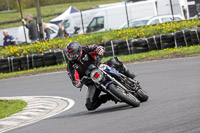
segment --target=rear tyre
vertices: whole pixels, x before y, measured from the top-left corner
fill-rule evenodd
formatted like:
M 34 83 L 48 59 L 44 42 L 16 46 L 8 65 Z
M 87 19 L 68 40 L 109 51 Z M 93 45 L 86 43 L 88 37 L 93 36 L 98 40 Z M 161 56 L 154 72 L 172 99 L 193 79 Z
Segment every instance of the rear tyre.
M 137 98 L 142 102 L 146 102 L 147 101 L 149 97 L 143 89 L 139 89 L 137 92 Z
M 108 87 L 108 90 L 118 98 L 122 100 L 124 102 L 134 107 L 139 107 L 140 105 L 140 101 L 131 93 L 127 92 L 127 93 L 119 86 L 112 84 L 111 83 Z

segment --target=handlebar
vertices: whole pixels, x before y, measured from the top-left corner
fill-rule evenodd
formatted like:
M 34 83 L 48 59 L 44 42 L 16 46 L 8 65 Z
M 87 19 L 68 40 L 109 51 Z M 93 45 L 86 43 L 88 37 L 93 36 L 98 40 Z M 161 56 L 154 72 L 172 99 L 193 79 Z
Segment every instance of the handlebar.
M 98 55 L 96 56 L 97 60 L 96 58 L 97 64 L 95 65 L 99 66 L 101 63 L 101 59 L 102 61 L 103 56 Z
M 99 55 L 96 56 L 97 60 L 97 61 L 101 61 L 103 57 Z

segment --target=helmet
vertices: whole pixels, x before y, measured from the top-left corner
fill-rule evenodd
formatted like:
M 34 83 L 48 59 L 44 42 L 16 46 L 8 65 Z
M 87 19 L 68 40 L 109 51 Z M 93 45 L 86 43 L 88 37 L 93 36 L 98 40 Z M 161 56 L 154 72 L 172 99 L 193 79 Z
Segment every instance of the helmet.
M 73 41 L 69 43 L 66 47 L 66 54 L 68 58 L 69 61 L 77 61 L 81 58 L 82 54 L 82 48 L 80 44 L 78 43 L 80 42 Z

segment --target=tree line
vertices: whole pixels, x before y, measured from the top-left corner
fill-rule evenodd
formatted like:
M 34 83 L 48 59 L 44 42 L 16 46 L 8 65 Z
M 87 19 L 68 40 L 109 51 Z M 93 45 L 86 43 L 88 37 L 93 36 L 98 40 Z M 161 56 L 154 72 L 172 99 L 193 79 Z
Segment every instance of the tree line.
M 18 5 L 18 0 L 1 0 L 0 5 L 0 11 L 9 10 L 19 10 Z M 94 1 L 101 1 L 99 0 L 38 0 L 40 1 L 40 5 L 43 6 L 57 4 L 69 3 L 76 2 Z M 28 8 L 35 7 L 35 0 L 21 0 L 22 9 L 23 8 Z

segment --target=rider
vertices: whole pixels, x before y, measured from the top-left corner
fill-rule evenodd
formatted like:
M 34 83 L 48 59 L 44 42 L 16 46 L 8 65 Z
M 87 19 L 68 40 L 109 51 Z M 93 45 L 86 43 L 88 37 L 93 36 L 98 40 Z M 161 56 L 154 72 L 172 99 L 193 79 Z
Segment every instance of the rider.
M 78 43 L 80 42 L 73 41 L 68 44 L 66 48 L 66 54 L 68 58 L 67 65 L 68 63 L 67 68 L 68 74 L 72 82 L 75 87 L 80 88 L 82 87 L 81 80 L 82 77 L 84 76 L 85 72 L 90 64 L 97 64 L 97 62 L 99 62 L 97 58 L 100 56 L 102 58 L 105 52 L 105 51 L 104 47 L 95 45 L 82 46 Z M 94 110 L 99 107 L 102 103 L 106 103 L 108 100 L 112 100 L 110 96 L 108 94 L 100 95 L 101 91 L 98 89 L 96 89 L 95 85 L 91 83 L 85 85 L 88 87 L 88 91 L 85 105 L 88 110 Z M 135 78 L 135 75 L 130 73 L 129 71 L 118 57 L 114 57 L 105 62 L 105 64 L 109 65 L 109 66 L 114 68 L 125 75 L 133 79 Z

